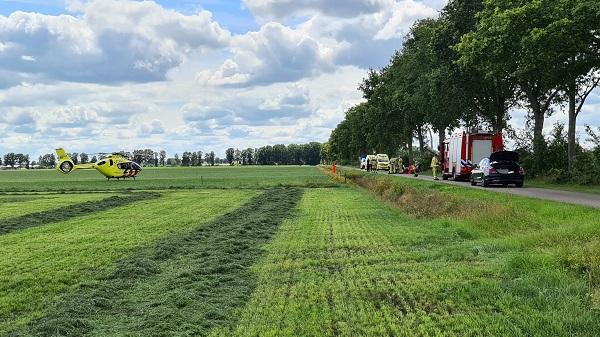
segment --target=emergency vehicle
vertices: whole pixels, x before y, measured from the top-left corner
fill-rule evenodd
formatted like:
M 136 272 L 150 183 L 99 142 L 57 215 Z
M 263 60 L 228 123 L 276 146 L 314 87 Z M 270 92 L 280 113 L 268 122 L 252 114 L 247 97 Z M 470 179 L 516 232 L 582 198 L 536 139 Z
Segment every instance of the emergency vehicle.
M 444 141 L 443 168 L 442 176 L 445 181 L 451 177 L 455 180 L 469 179 L 474 166 L 484 158 L 488 158 L 492 153 L 504 150 L 503 138 L 501 133 L 495 133 L 478 130 L 473 130 L 468 132 L 464 131 L 454 134 Z

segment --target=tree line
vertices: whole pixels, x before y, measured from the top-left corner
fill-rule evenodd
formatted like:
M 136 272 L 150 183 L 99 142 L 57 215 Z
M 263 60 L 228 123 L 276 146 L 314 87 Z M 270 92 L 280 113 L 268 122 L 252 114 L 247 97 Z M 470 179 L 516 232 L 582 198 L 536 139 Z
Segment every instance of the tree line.
M 321 161 L 321 148 L 322 144 L 317 142 L 313 142 L 306 144 L 288 144 L 290 145 L 278 144 L 273 146 L 269 145 L 253 149 L 249 148 L 242 150 L 231 148 L 226 149 L 226 161 L 231 165 L 237 164 L 244 165 L 318 165 Z
M 226 150 L 225 158 L 218 158 L 214 151 L 207 152 L 199 151 L 185 151 L 180 155 L 176 152 L 172 157 L 168 157 L 165 150 L 155 151 L 151 149 L 139 149 L 132 152 L 121 151 L 119 154 L 145 167 L 174 166 L 212 166 L 224 164 L 257 165 L 318 165 L 321 160 L 321 144 L 316 142 L 305 144 L 298 144 L 266 146 L 241 150 L 230 148 Z M 0 158 L 0 166 L 12 168 L 54 168 L 57 164 L 57 157 L 52 153 L 39 156 L 37 161 L 30 161 L 30 155 L 9 153 Z M 94 163 L 104 158 L 107 154 L 93 154 L 72 152 L 68 154 L 75 164 L 81 164 Z
M 587 151 L 579 145 L 575 130 L 578 117 L 588 97 L 600 82 L 600 3 L 596 0 L 450 0 L 438 17 L 416 21 L 405 38 L 403 45 L 391 58 L 390 63 L 381 69 L 371 69 L 358 87 L 366 101 L 348 109 L 344 119 L 333 131 L 325 148 L 330 160 L 345 161 L 356 160 L 358 154 L 376 151 L 394 154 L 403 151 L 413 155 L 413 139 L 418 141 L 417 151 L 423 153 L 431 140 L 433 131 L 438 134 L 438 144 L 442 144 L 447 134 L 458 128 L 485 127 L 497 132 L 502 132 L 516 140 L 522 153 L 529 156 L 528 160 L 530 173 L 541 173 L 548 168 L 547 154 L 549 140 L 543 132 L 545 120 L 562 106 L 568 110 L 568 123 L 566 135 L 565 169 L 573 175 L 582 167 L 577 165 L 578 155 Z M 513 130 L 507 124 L 515 108 L 526 109 L 527 120 L 522 129 Z

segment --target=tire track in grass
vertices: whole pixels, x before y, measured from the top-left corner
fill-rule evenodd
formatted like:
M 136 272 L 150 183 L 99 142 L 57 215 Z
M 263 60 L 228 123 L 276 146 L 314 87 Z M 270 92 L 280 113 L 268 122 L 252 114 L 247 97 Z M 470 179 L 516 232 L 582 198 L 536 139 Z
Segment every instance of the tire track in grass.
M 103 199 L 95 201 L 88 201 L 63 207 L 52 209 L 45 211 L 27 214 L 3 220 L 0 220 L 0 235 L 7 234 L 19 230 L 27 228 L 40 226 L 63 221 L 73 218 L 103 211 L 116 207 L 127 205 L 138 201 L 154 199 L 161 197 L 159 193 L 151 192 L 136 192 L 138 193 L 125 194 L 121 196 L 113 196 Z
M 165 238 L 152 248 L 142 250 L 133 257 L 121 261 L 110 275 L 100 276 L 92 283 L 82 285 L 74 292 L 61 299 L 44 317 L 31 323 L 25 331 L 13 332 L 11 336 L 205 336 L 214 328 L 235 326 L 237 319 L 236 310 L 242 309 L 256 287 L 257 277 L 250 267 L 263 256 L 263 245 L 269 241 L 284 220 L 293 216 L 303 191 L 295 188 L 270 190 L 252 199 L 243 206 L 200 227 L 190 233 Z

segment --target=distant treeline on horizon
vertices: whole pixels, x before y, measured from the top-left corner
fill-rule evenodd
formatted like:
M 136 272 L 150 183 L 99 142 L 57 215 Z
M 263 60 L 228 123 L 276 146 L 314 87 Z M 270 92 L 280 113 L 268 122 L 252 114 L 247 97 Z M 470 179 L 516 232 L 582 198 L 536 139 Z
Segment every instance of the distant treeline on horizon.
M 321 143 L 313 142 L 307 144 L 269 145 L 257 148 L 249 148 L 241 150 L 232 148 L 226 149 L 225 158 L 217 157 L 214 151 L 207 152 L 199 151 L 186 151 L 181 154 L 175 153 L 172 157 L 168 157 L 165 150 L 155 151 L 151 149 L 139 149 L 132 152 L 121 151 L 120 154 L 146 167 L 151 166 L 157 167 L 162 166 L 211 166 L 227 164 L 248 165 L 318 165 L 321 161 Z M 8 153 L 0 157 L 0 168 L 23 168 L 27 169 L 38 168 L 54 168 L 57 163 L 56 154 L 50 153 L 39 156 L 37 160 L 31 160 L 29 154 L 15 153 Z M 74 153 L 68 153 L 75 164 L 94 163 L 109 154 Z

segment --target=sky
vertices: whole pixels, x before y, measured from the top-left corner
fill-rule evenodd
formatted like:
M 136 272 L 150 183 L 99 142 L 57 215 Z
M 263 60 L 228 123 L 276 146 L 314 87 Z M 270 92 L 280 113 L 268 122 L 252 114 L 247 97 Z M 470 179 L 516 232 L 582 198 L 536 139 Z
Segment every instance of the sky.
M 164 149 L 171 155 L 185 151 L 214 151 L 221 157 L 227 147 L 245 148 L 280 143 L 285 144 L 327 140 L 332 129 L 342 120 L 346 109 L 362 101 L 358 86 L 369 67 L 377 68 L 385 65 L 394 51 L 401 47 L 403 38 L 415 20 L 437 16 L 447 0 L 167 0 L 145 1 L 119 0 L 0 0 L 0 153 L 12 152 L 29 153 L 34 158 L 62 146 L 70 152 L 106 152 L 141 148 Z M 600 125 L 600 95 L 594 94 L 582 113 L 580 124 Z M 515 112 L 512 123 L 523 124 L 524 113 Z M 558 111 L 546 125 L 565 118 Z

